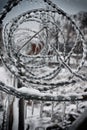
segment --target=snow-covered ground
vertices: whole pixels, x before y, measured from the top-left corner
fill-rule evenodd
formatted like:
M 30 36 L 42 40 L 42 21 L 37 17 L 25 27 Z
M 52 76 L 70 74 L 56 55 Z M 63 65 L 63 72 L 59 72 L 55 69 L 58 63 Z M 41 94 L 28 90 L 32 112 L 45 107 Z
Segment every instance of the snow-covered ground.
M 31 101 L 31 103 L 30 104 L 26 103 L 27 104 L 25 108 L 25 123 L 27 127 L 27 124 L 30 124 L 30 130 L 34 130 L 35 127 L 40 126 L 41 126 L 41 123 L 44 128 L 47 124 L 47 122 L 57 121 L 55 122 L 59 123 L 60 121 L 60 125 L 65 124 L 70 123 L 69 117 L 70 119 L 70 114 L 72 114 L 75 118 L 79 116 L 84 110 L 87 106 L 87 102 L 86 101 L 84 102 L 77 101 L 69 102 L 51 102 Z M 54 95 L 59 95 L 63 94 L 67 95 L 67 98 L 72 92 L 72 94 L 76 93 L 80 94 L 87 90 L 87 83 L 78 79 L 77 78 L 77 83 L 68 85 L 66 86 L 59 87 L 52 92 L 52 90 L 47 92 L 50 93 Z M 2 65 L 0 68 L 0 80 L 6 84 L 11 85 L 12 85 L 12 81 L 11 76 Z M 66 81 L 70 75 L 70 72 L 63 68 L 62 69 L 57 77 L 52 80 L 51 82 Z M 25 93 L 33 93 L 35 96 L 35 94 L 39 94 L 41 93 L 37 90 L 33 89 L 22 88 L 17 90 L 22 91 Z M 45 67 L 44 70 L 45 71 L 47 70 L 48 72 L 52 71 L 53 68 L 47 67 Z M 3 119 L 2 114 L 0 114 L 0 118 L 1 120 Z M 16 122 L 15 123 L 13 127 L 18 123 Z M 17 101 L 15 105 L 16 107 L 17 105 Z M 40 72 L 35 71 L 39 74 Z M 44 107 L 41 107 L 41 103 L 42 105 Z M 82 73 L 84 73 L 83 70 Z M 45 123 L 42 123 L 44 122 L 45 120 Z M 86 67 L 86 62 L 85 65 Z M 15 115 L 16 116 L 19 114 Z M 18 120 L 14 120 L 16 121 Z M 85 69 L 86 71 L 86 68 Z M 41 74 L 42 76 L 42 73 Z

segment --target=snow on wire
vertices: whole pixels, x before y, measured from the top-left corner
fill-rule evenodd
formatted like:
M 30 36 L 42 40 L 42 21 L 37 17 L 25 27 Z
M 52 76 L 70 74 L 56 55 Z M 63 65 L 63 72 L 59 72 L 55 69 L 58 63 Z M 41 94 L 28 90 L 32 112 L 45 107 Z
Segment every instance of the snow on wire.
M 87 80 L 85 77 L 81 76 L 77 73 L 82 67 L 85 61 L 86 55 L 86 49 L 85 40 L 83 35 L 79 28 L 77 27 L 75 23 L 71 18 L 71 17 L 67 15 L 64 11 L 57 7 L 52 1 L 48 0 L 43 0 L 46 2 L 52 7 L 51 10 L 40 8 L 42 9 L 35 9 L 22 14 L 12 20 L 9 24 L 7 23 L 4 29 L 4 45 L 6 53 L 5 56 L 2 51 L 1 53 L 1 57 L 3 62 L 10 72 L 18 78 L 19 78 L 22 83 L 26 82 L 27 83 L 36 85 L 36 89 L 40 88 L 38 89 L 44 90 L 44 89 L 48 90 L 52 88 L 54 88 L 60 85 L 62 86 L 68 84 L 75 83 L 76 81 L 71 80 L 54 83 L 49 82 L 50 80 L 54 78 L 58 75 L 60 71 L 58 70 L 62 69 L 62 65 L 68 69 L 72 75 L 73 75 L 81 79 L 82 80 L 87 81 Z M 45 64 L 41 66 L 41 62 L 40 60 L 44 58 L 47 58 L 47 55 L 44 56 L 44 55 L 47 51 L 48 46 L 45 43 L 45 48 L 43 51 L 42 55 L 39 56 L 39 60 L 40 59 L 38 64 L 34 64 L 33 59 L 37 58 L 37 55 L 36 57 L 23 55 L 20 51 L 27 43 L 41 32 L 40 30 L 30 38 L 18 51 L 14 50 L 14 41 L 13 36 L 14 38 L 14 33 L 22 23 L 27 21 L 29 22 L 32 20 L 30 19 L 37 21 L 37 23 L 41 24 L 42 17 L 41 16 L 42 13 L 48 14 L 50 18 L 50 20 L 48 20 L 46 19 L 45 23 L 51 23 L 51 25 L 55 25 L 56 28 L 61 32 L 61 36 L 63 37 L 63 33 L 61 29 L 56 23 L 52 23 L 54 22 L 50 14 L 55 14 L 55 13 L 60 16 L 62 16 L 68 20 L 73 26 L 76 32 L 77 38 L 76 40 L 78 40 L 79 35 L 80 37 L 82 42 L 83 50 L 83 54 L 81 62 L 77 68 L 75 72 L 67 65 L 67 62 L 72 54 L 74 49 L 75 49 L 77 43 L 75 41 L 75 43 L 71 50 L 65 58 L 64 61 L 62 59 L 60 55 L 56 49 L 56 55 L 58 55 L 60 64 L 57 68 L 51 71 L 53 72 L 46 74 L 43 75 L 45 76 L 38 76 L 32 73 L 36 67 L 37 69 L 43 68 L 44 65 L 46 65 L 46 62 Z M 33 99 L 42 100 L 47 101 L 45 100 L 52 101 L 61 101 L 80 100 L 85 100 L 81 97 L 79 98 L 76 94 L 75 96 L 71 95 L 69 100 L 69 97 L 65 97 L 64 95 L 60 96 L 55 96 L 51 95 L 47 96 L 46 94 L 39 93 L 35 94 L 31 93 L 26 93 L 11 87 L 7 86 L 3 83 L 0 83 L 0 89 L 5 92 L 9 94 L 11 94 L 17 97 L 27 99 Z M 0 14 L 0 20 L 1 22 L 9 11 L 21 1 L 19 0 L 14 1 L 16 2 L 8 1 L 8 2 L 4 9 Z M 41 29 L 42 31 L 45 27 L 49 32 L 49 27 L 48 27 L 43 24 L 44 27 Z M 39 88 L 38 85 L 40 85 L 49 86 L 47 87 Z M 65 52 L 66 50 L 64 47 L 64 55 L 65 57 Z M 28 63 L 26 66 L 26 64 L 28 61 L 30 65 L 29 67 Z M 24 69 L 24 73 L 23 74 L 22 69 Z M 31 65 L 33 62 L 33 68 Z M 55 48 L 52 49 L 55 51 Z M 65 44 L 64 42 L 64 46 L 65 48 Z M 64 37 L 63 40 L 65 40 Z M 26 63 L 25 60 L 26 58 L 26 62 L 27 61 Z M 48 40 L 47 38 L 46 41 Z M 43 96 L 40 95 L 42 94 Z
M 64 94 L 59 95 L 55 95 L 47 93 L 39 92 L 41 91 L 31 88 L 32 89 L 24 87 L 17 89 L 13 87 L 5 85 L 4 83 L 0 82 L 0 90 L 10 95 L 16 96 L 18 98 L 22 98 L 26 100 L 31 100 L 29 99 L 34 100 L 49 101 L 58 101 L 56 102 L 60 101 L 58 102 L 62 101 L 60 102 L 69 101 L 67 102 L 76 101 L 87 101 L 87 93 L 83 92 L 85 93 L 78 94 L 74 93 L 66 95 L 65 94 L 63 95 Z

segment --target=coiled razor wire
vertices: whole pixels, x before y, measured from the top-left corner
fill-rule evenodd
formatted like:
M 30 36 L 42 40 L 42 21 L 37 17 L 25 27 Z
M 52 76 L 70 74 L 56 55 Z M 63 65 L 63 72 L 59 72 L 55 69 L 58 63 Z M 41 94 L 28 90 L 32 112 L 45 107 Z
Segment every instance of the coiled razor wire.
M 12 45 L 9 45 L 12 44 L 12 34 L 13 34 L 13 32 L 17 29 L 18 26 L 18 24 L 20 24 L 23 23 L 23 21 L 25 21 L 25 19 L 24 18 L 26 18 L 26 15 L 27 15 L 27 19 L 28 19 L 28 17 L 30 18 L 30 17 L 32 17 L 31 13 L 33 12 L 33 14 L 38 12 L 37 11 L 42 12 L 43 11 L 46 12 L 46 10 L 42 9 L 40 10 L 39 8 L 38 10 L 30 11 L 26 13 L 19 16 L 18 18 L 16 18 L 16 20 L 14 18 L 13 23 L 11 24 L 10 31 L 9 32 L 11 33 L 8 36 L 9 39 L 8 40 L 6 39 L 6 41 L 8 41 L 8 43 L 10 43 L 10 44 L 8 44 L 7 48 L 8 47 L 7 51 L 9 53 L 8 55 L 9 55 L 9 57 L 11 57 L 10 61 L 12 58 L 13 57 L 13 54 L 10 54 L 10 52 L 14 52 L 14 50 L 12 49 Z M 70 57 L 76 45 L 76 43 L 70 52 L 69 55 L 67 56 L 65 61 Z M 81 68 L 84 62 L 82 62 L 82 64 L 80 64 L 80 66 L 78 67 L 77 71 L 79 71 Z M 85 61 L 83 60 L 85 57 L 84 57 L 85 54 L 83 54 L 83 58 L 82 58 L 82 61 Z M 36 78 L 37 79 L 40 80 L 41 78 L 45 78 L 45 76 L 42 77 L 40 78 Z M 20 65 L 25 66 L 23 65 L 24 64 L 23 61 L 21 63 Z M 71 69 L 70 69 L 70 72 L 72 72 L 72 74 L 74 74 L 73 71 L 71 71 Z M 47 13 L 49 10 L 47 10 Z M 80 32 L 79 35 L 81 35 Z M 76 76 L 79 76 L 75 74 Z M 43 30 L 43 28 L 41 30 Z M 10 47 L 11 49 L 9 49 Z M 13 50 L 11 51 L 11 49 Z M 16 53 L 15 55 L 17 55 Z M 13 60 L 12 62 L 14 62 Z M 50 73 L 49 75 L 51 75 Z M 28 76 L 27 78 L 29 78 Z M 22 19 L 20 20 L 20 19 Z M 17 23 L 19 23 L 17 24 Z M 7 43 L 6 44 L 7 45 Z M 21 56 L 23 56 L 21 55 Z M 33 79 L 33 77 L 32 78 Z M 22 17 L 22 18 L 21 17 Z M 24 17 L 24 18 L 23 17 Z M 18 21 L 18 22 L 17 21 Z M 56 25 L 57 26 L 57 25 Z M 6 32 L 6 31 L 5 31 Z M 20 51 L 20 50 L 19 51 Z M 19 58 L 20 59 L 20 58 Z M 66 63 L 65 63 L 66 64 Z M 18 67 L 18 66 L 17 66 Z M 54 71 L 55 72 L 55 71 Z M 48 76 L 48 75 L 47 75 Z M 81 77 L 81 76 L 80 76 Z M 82 77 L 83 78 L 83 77 Z M 35 79 L 35 78 L 34 79 Z
M 58 102 L 62 101 L 60 102 L 69 101 L 67 102 L 76 101 L 86 101 L 87 99 L 87 94 L 86 93 L 78 94 L 71 94 L 68 96 L 64 94 L 63 96 L 63 94 L 59 95 L 54 95 L 50 94 L 46 93 L 48 94 L 42 92 L 42 93 L 38 91 L 38 93 L 33 94 L 35 93 L 28 93 L 28 89 L 27 88 L 27 92 L 23 92 L 21 88 L 20 89 L 16 89 L 11 86 L 8 86 L 1 82 L 0 83 L 0 90 L 5 92 L 6 93 L 10 95 L 16 96 L 18 98 L 22 98 L 26 100 L 30 100 L 29 99 L 33 100 L 36 99 L 34 100 L 48 101 L 60 101 Z
M 16 1 L 9 0 L 6 5 L 5 5 L 3 9 L 0 13 L 0 24 L 1 22 L 2 24 L 3 20 L 7 14 L 7 13 L 11 11 L 11 9 L 17 5 L 18 5 L 18 3 L 22 0 L 14 0 Z
M 56 5 L 49 0 L 43 0 L 48 3 L 47 4 L 51 6 L 51 9 L 42 9 L 44 8 L 39 9 L 35 9 L 22 14 L 15 18 L 9 23 L 7 23 L 4 29 L 4 38 L 3 40 L 4 44 L 5 56 L 2 51 L 1 53 L 1 57 L 3 62 L 10 72 L 18 78 L 24 84 L 33 84 L 36 86 L 35 89 L 41 89 L 41 91 L 48 90 L 52 88 L 53 88 L 67 84 L 75 83 L 76 81 L 74 80 L 57 82 L 55 83 L 51 82 L 50 80 L 56 77 L 57 77 L 60 72 L 61 71 L 58 71 L 62 69 L 62 65 L 68 69 L 71 74 L 83 80 L 87 81 L 86 77 L 83 76 L 78 74 L 79 71 L 82 67 L 85 61 L 86 55 L 86 48 L 85 41 L 84 37 L 82 33 L 70 16 L 67 15 L 64 11 L 57 7 L 57 5 Z M 65 46 L 65 40 L 63 34 L 64 36 L 62 29 L 58 27 L 57 23 L 52 23 L 54 22 L 50 14 L 56 14 L 65 19 L 71 23 L 76 33 L 77 37 L 76 41 L 77 41 L 79 37 L 82 42 L 83 49 L 83 53 L 81 62 L 78 67 L 77 67 L 75 72 L 67 65 L 67 61 L 71 56 L 77 44 L 77 42 L 75 42 L 75 43 L 71 50 L 65 58 L 63 59 L 56 48 L 55 47 L 50 45 L 51 49 L 53 49 L 55 53 L 56 51 L 56 56 L 59 56 L 59 61 L 59 66 L 52 70 L 51 73 L 46 74 L 45 72 L 43 76 L 38 75 L 40 76 L 37 77 L 34 73 L 35 68 L 39 68 L 37 69 L 39 70 L 43 68 L 43 63 L 42 66 L 40 64 L 42 63 L 41 58 L 43 61 L 43 56 L 45 60 L 47 56 L 48 57 L 51 57 L 47 55 L 48 47 L 49 43 L 45 44 L 44 49 L 42 54 L 38 56 L 39 55 L 31 56 L 27 56 L 21 53 L 21 51 L 25 45 L 29 42 L 35 37 L 41 34 L 39 33 L 45 29 L 48 29 L 48 31 L 50 31 L 49 28 L 45 25 L 47 23 L 47 24 L 51 23 L 51 25 L 55 26 L 61 33 L 62 38 L 63 36 L 64 44 L 64 51 L 66 51 Z M 48 16 L 52 19 L 45 19 L 45 23 L 45 24 L 43 24 L 42 23 L 43 27 L 42 29 L 35 33 L 34 31 L 34 35 L 17 51 L 14 47 L 14 34 L 19 28 L 19 26 L 27 21 L 29 22 L 32 21 L 30 20 L 35 21 L 41 24 L 41 22 L 42 18 L 40 14 L 42 14 L 43 13 L 48 14 Z M 9 1 L 2 12 L 0 14 L 0 20 L 1 22 L 9 11 L 21 1 L 19 0 L 14 1 L 16 2 Z M 0 90 L 5 91 L 5 92 L 11 94 L 15 93 L 16 90 L 12 92 L 9 91 L 13 91 L 11 89 L 5 90 L 6 88 Z M 38 59 L 38 64 L 34 63 L 36 62 L 36 59 Z M 1 88 L 5 86 L 2 82 Z M 17 92 L 14 96 L 21 97 L 17 95 L 18 91 Z M 44 101 L 44 97 L 43 97 L 39 99 Z M 33 99 L 36 99 L 36 96 L 33 96 Z M 45 97 L 46 101 L 48 100 L 47 96 L 46 98 Z M 42 85 L 48 87 L 43 87 L 42 89 Z M 46 62 L 44 65 L 48 66 L 47 65 Z M 31 66 L 32 64 L 33 66 L 33 67 Z M 23 97 L 22 95 L 23 99 L 25 96 Z M 51 96 L 50 99 L 52 98 Z M 51 99 L 54 100 L 56 99 Z M 23 68 L 23 72 L 22 70 Z

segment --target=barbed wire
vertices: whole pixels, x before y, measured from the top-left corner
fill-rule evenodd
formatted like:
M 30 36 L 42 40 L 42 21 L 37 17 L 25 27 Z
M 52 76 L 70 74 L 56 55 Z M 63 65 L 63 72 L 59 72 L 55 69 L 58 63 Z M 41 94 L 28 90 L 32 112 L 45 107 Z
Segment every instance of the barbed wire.
M 26 93 L 24 89 L 27 89 L 23 87 L 22 89 L 17 89 L 12 86 L 8 86 L 3 83 L 0 81 L 0 90 L 10 95 L 16 96 L 18 98 L 22 98 L 26 100 L 31 100 L 29 99 L 33 100 L 46 101 L 56 101 L 60 102 L 61 100 L 61 102 L 68 101 L 66 102 L 79 101 L 87 101 L 87 94 L 86 93 L 78 94 L 71 94 L 67 96 L 68 95 L 62 95 L 64 94 L 59 95 L 55 95 L 57 96 L 50 94 L 46 93 L 42 93 L 38 91 L 38 93 L 34 93 L 30 92 L 28 94 L 29 89 L 28 87 Z
M 19 2 L 23 0 L 18 0 L 12 1 L 14 0 L 8 0 L 8 1 L 4 7 L 3 8 L 1 12 L 0 13 L 0 24 L 2 24 L 2 20 L 4 19 L 8 12 L 10 12 L 12 8 L 16 6 L 16 4 L 17 6 Z
M 4 56 L 2 51 L 1 53 L 1 57 L 3 62 L 10 72 L 18 78 L 23 84 L 27 82 L 27 83 L 36 85 L 35 89 L 38 89 L 42 91 L 46 90 L 45 91 L 59 87 L 59 86 L 68 85 L 72 83 L 76 83 L 76 81 L 74 80 L 69 80 L 53 83 L 48 81 L 56 77 L 60 71 L 58 71 L 62 68 L 62 64 L 63 65 L 69 70 L 71 74 L 81 79 L 82 80 L 87 81 L 87 78 L 82 76 L 77 73 L 82 67 L 85 61 L 86 55 L 86 46 L 84 37 L 82 33 L 71 17 L 67 15 L 64 11 L 59 8 L 53 3 L 49 0 L 44 0 L 53 8 L 51 9 L 52 10 L 40 8 L 42 9 L 36 9 L 28 11 L 27 12 L 20 15 L 12 20 L 11 22 L 7 23 L 4 29 L 4 45 L 6 54 Z M 40 61 L 36 64 L 33 62 L 35 62 L 34 59 L 39 57 L 39 59 L 43 59 L 44 56 L 44 58 L 53 57 L 51 56 L 44 55 L 36 56 L 29 56 L 23 55 L 20 51 L 30 40 L 38 34 L 40 33 L 40 30 L 33 35 L 18 51 L 15 50 L 13 45 L 14 43 L 13 36 L 14 38 L 14 33 L 22 23 L 28 21 L 28 23 L 30 19 L 38 21 L 38 20 L 41 21 L 42 20 L 41 13 L 51 13 L 60 15 L 67 19 L 73 26 L 76 32 L 77 38 L 75 43 L 68 55 L 65 58 L 63 62 L 63 60 L 58 52 L 55 48 L 52 48 L 56 51 L 56 55 L 58 55 L 60 60 L 60 66 L 55 69 L 50 73 L 43 76 L 39 76 L 37 77 L 34 73 L 34 69 L 36 69 L 40 70 L 40 66 L 42 69 L 42 67 L 47 64 L 42 65 L 39 63 L 43 62 L 39 60 Z M 42 100 L 47 101 L 45 100 L 52 101 L 68 101 L 73 100 L 72 98 L 68 99 L 67 99 L 63 96 L 64 97 L 59 96 L 55 97 L 49 96 L 50 97 L 45 96 L 41 97 L 38 95 L 37 96 L 33 95 L 28 95 L 28 96 L 25 94 L 20 92 L 14 88 L 7 86 L 7 88 L 6 90 L 6 85 L 3 83 L 1 83 L 0 88 L 3 91 L 9 94 L 11 94 L 17 97 L 27 99 L 33 99 Z M 77 44 L 78 36 L 81 39 L 83 47 L 83 54 L 81 62 L 75 72 L 67 65 L 67 62 L 72 54 Z M 14 1 L 16 2 L 9 1 L 2 12 L 0 14 L 0 21 L 2 22 L 8 12 L 21 1 L 19 0 Z M 61 33 L 62 37 L 64 37 L 63 31 L 59 27 L 57 24 L 58 23 L 54 23 L 54 19 L 52 19 L 45 22 L 50 23 L 56 27 Z M 46 46 L 43 54 L 47 53 L 47 48 Z M 75 100 L 84 100 L 81 98 L 82 99 L 78 99 L 76 96 L 74 99 Z M 32 64 L 29 64 L 34 66 L 32 67 L 25 64 L 30 63 Z M 23 68 L 25 73 L 22 72 L 22 68 Z M 27 62 L 23 61 L 25 60 L 26 57 Z M 47 29 L 48 28 L 44 26 L 44 28 L 45 28 Z M 64 48 L 65 46 L 65 42 L 64 43 Z M 64 50 L 65 51 L 66 51 L 65 47 Z M 64 55 L 65 57 L 65 53 L 64 51 Z M 51 15 L 48 16 L 51 17 Z M 43 89 L 42 87 L 43 84 Z M 39 23 L 41 23 L 40 21 Z M 65 41 L 65 39 L 63 40 Z M 32 69 L 32 73 L 31 71 Z M 47 81 L 44 81 L 45 80 Z
M 9 34 L 10 40 L 12 36 L 12 34 L 14 30 L 14 28 L 16 29 L 18 26 L 16 23 L 17 23 L 17 19 L 18 19 L 18 21 L 20 21 L 20 24 L 23 23 L 23 20 L 25 20 L 25 19 L 23 19 L 23 16 L 25 18 L 26 15 L 26 13 L 22 14 L 21 16 L 18 17 L 18 18 L 16 18 L 16 20 L 15 19 L 13 20 L 14 21 L 13 24 L 11 25 L 11 29 L 10 28 L 11 36 L 10 36 L 10 34 Z M 29 16 L 27 15 L 27 19 L 29 17 L 31 12 L 33 12 L 36 13 L 38 11 L 41 12 L 42 10 L 46 12 L 46 10 L 43 9 L 34 10 L 34 11 L 33 10 L 28 12 L 27 12 L 27 14 L 29 14 Z M 65 59 L 68 59 L 71 56 L 72 51 L 69 53 L 68 58 Z M 9 44 L 9 46 L 10 48 L 8 48 L 8 50 L 11 48 L 12 45 Z M 80 78 L 81 76 L 75 75 Z M 74 48 L 75 48 L 76 45 L 74 45 Z M 49 10 L 47 10 L 47 13 Z M 21 16 L 22 16 L 22 19 L 21 19 Z M 16 26 L 13 25 L 16 24 Z M 10 54 L 10 51 L 9 51 L 9 54 Z M 22 20 L 20 21 L 20 19 Z M 13 28 L 13 31 L 12 31 Z M 71 49 L 74 50 L 74 49 Z M 23 61 L 21 62 L 22 63 Z M 63 63 L 66 64 L 66 63 Z M 81 67 L 81 65 L 80 66 Z M 19 23 L 19 22 L 18 22 Z M 10 42 L 9 42 L 10 43 Z M 12 50 L 13 51 L 13 50 Z M 11 56 L 11 55 L 10 55 Z M 13 56 L 13 55 L 12 55 Z M 66 60 L 65 60 L 66 61 Z M 72 72 L 72 71 L 71 71 Z M 74 74 L 74 73 L 73 73 Z M 36 78 L 37 79 L 37 78 Z
M 78 35 L 79 33 L 80 35 L 82 39 L 80 39 L 84 42 L 82 42 L 83 46 L 83 51 L 84 49 L 83 53 L 83 57 L 81 62 L 77 70 L 77 72 L 80 70 L 84 63 L 85 62 L 87 49 L 86 48 L 85 39 L 83 34 L 78 26 L 77 27 L 75 23 L 73 19 L 72 21 L 72 18 L 61 9 L 55 4 L 51 1 L 49 0 L 43 0 L 48 3 L 48 5 L 52 6 L 53 8 L 57 10 L 57 12 L 61 14 L 67 18 L 72 24 L 76 29 Z M 74 47 L 74 46 L 73 45 L 73 47 Z M 72 48 L 72 50 L 73 50 L 73 49 Z M 70 53 L 70 55 L 71 55 L 71 54 Z

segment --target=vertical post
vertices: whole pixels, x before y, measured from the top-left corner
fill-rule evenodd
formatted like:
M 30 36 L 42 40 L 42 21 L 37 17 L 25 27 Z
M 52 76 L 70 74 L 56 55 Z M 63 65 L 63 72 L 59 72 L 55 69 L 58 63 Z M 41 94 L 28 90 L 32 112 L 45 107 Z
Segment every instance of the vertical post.
M 65 115 L 66 106 L 66 102 L 64 102 L 63 107 L 63 114 L 62 121 L 62 125 L 64 125 Z
M 32 116 L 34 113 L 34 101 L 32 101 Z
M 24 130 L 24 99 L 22 98 L 20 99 L 19 100 L 19 119 L 18 130 Z M 22 86 L 22 85 L 18 79 L 18 88 L 21 88 Z
M 13 130 L 18 128 L 14 128 L 15 124 L 14 121 L 15 123 L 14 119 L 15 121 L 15 115 L 14 111 L 15 107 L 14 109 L 15 99 L 15 97 L 11 97 L 11 99 L 8 95 L 8 104 L 9 102 L 8 107 L 8 121 L 7 130 Z M 11 78 L 13 87 L 17 88 L 17 80 L 15 76 L 12 76 Z M 17 112 L 16 111 L 16 113 L 17 113 Z M 16 114 L 16 116 L 17 116 L 17 115 Z M 16 127 L 17 127 L 17 126 L 16 125 Z
M 13 122 L 13 109 L 14 97 L 11 102 L 10 104 L 10 99 L 8 99 L 9 103 L 8 110 L 8 123 L 7 130 L 12 130 Z

